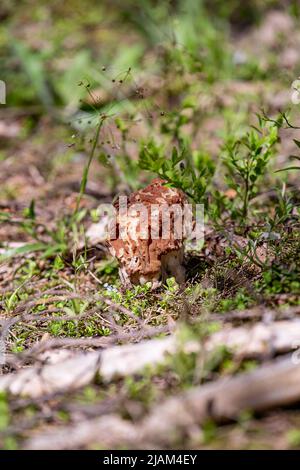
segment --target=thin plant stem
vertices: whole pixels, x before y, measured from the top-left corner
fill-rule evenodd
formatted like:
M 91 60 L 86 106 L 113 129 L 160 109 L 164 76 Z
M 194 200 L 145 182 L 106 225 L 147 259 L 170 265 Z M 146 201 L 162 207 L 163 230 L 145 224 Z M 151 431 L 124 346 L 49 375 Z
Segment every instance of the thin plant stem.
M 81 201 L 86 189 L 90 167 L 94 157 L 101 129 L 104 121 L 105 120 L 102 116 L 97 126 L 96 131 L 88 161 L 84 169 L 84 170 L 80 186 L 80 190 L 77 198 L 76 205 L 73 215 L 75 217 L 78 213 Z
M 247 159 L 247 170 L 245 180 L 245 190 L 243 202 L 243 216 L 246 220 L 248 214 L 249 196 L 249 156 Z

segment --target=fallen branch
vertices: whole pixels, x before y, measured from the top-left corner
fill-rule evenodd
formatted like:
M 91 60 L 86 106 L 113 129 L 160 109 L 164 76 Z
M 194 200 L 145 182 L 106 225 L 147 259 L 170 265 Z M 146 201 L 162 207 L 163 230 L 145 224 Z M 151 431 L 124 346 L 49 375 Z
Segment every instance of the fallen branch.
M 271 309 L 264 306 L 257 306 L 249 309 L 241 310 L 235 310 L 220 314 L 218 313 L 214 314 L 210 314 L 209 318 L 215 320 L 226 322 L 242 321 L 243 322 L 251 320 L 260 320 L 268 322 L 277 320 L 281 320 L 294 319 L 296 315 L 300 315 L 300 305 L 296 306 L 289 306 L 284 308 L 278 309 Z
M 173 354 L 182 347 L 178 342 L 175 334 L 165 338 L 146 341 L 135 344 L 124 345 L 111 347 L 99 352 L 80 353 L 74 357 L 52 365 L 36 366 L 20 370 L 14 374 L 8 374 L 0 377 L 0 390 L 6 390 L 15 395 L 39 396 L 44 393 L 51 393 L 63 390 L 73 390 L 81 387 L 93 381 L 96 375 L 100 375 L 104 381 L 109 381 L 116 377 L 123 377 L 137 372 L 147 365 L 155 365 L 164 361 L 166 354 Z M 275 354 L 283 353 L 297 347 L 300 343 L 300 319 L 292 322 L 284 321 L 266 325 L 260 323 L 250 328 L 238 328 L 226 327 L 221 331 L 213 334 L 203 342 L 189 341 L 184 346 L 184 351 L 198 353 L 209 352 L 220 346 L 225 346 L 233 352 L 236 358 L 269 357 Z
M 23 369 L 14 374 L 8 374 L 0 377 L 0 390 L 5 390 L 14 395 L 25 395 L 33 397 L 37 397 L 43 394 L 57 392 L 63 390 L 71 391 L 79 388 L 93 381 L 96 375 L 100 375 L 104 381 L 109 381 L 116 377 L 121 377 L 132 374 L 142 369 L 147 365 L 160 363 L 167 352 L 174 353 L 176 345 L 175 337 L 171 336 L 163 339 L 155 339 L 135 344 L 117 346 L 98 352 L 92 352 L 85 354 L 81 353 L 73 358 L 54 364 Z
M 133 424 L 114 415 L 102 417 L 70 425 L 60 429 L 54 429 L 29 439 L 25 445 L 25 449 L 74 449 L 96 443 L 109 448 L 121 448 L 125 446 L 135 448 L 139 447 L 162 448 L 176 441 L 190 430 L 210 419 L 216 422 L 221 423 L 238 418 L 242 411 L 249 410 L 260 412 L 279 406 L 289 405 L 300 400 L 300 365 L 293 362 L 290 356 L 273 364 L 267 364 L 252 372 L 243 374 L 233 378 L 220 379 L 215 382 L 200 386 L 179 395 L 169 398 L 155 408 L 139 423 Z
M 25 361 L 41 360 L 45 363 L 52 363 L 51 354 L 52 356 L 51 350 L 62 353 L 62 352 L 66 353 L 68 347 L 73 356 L 77 354 L 78 355 L 76 348 L 107 348 L 117 344 L 120 342 L 125 343 L 140 342 L 142 339 L 151 338 L 160 334 L 170 333 L 170 326 L 163 326 L 161 327 L 146 327 L 142 329 L 136 329 L 130 332 L 118 333 L 107 336 L 84 338 L 52 338 L 48 340 L 43 340 L 36 343 L 29 349 L 17 354 L 10 353 L 6 355 L 6 364 L 13 366 L 20 366 Z M 48 354 L 50 360 L 46 359 Z M 44 356 L 41 358 L 41 353 Z
M 207 348 L 210 350 L 223 344 L 234 353 L 236 357 L 243 359 L 246 358 L 253 358 L 270 357 L 276 354 L 280 354 L 288 352 L 300 346 L 300 319 L 292 321 L 279 321 L 268 324 L 258 323 L 250 327 L 233 327 L 229 325 L 224 325 L 221 330 L 210 337 L 207 342 Z

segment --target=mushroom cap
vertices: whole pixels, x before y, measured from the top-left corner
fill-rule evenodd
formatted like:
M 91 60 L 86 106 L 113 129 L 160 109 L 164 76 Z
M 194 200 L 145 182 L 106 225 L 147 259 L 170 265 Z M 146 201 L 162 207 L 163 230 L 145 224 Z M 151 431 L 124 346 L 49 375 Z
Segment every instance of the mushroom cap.
M 166 206 L 179 205 L 182 209 L 187 200 L 185 194 L 179 189 L 166 186 L 167 182 L 159 178 L 155 178 L 149 185 L 142 189 L 131 194 L 128 199 L 128 209 L 136 204 L 143 204 L 147 210 L 148 227 L 143 227 L 147 232 L 147 238 L 140 236 L 141 228 L 141 221 L 140 214 L 134 212 L 129 214 L 125 220 L 126 229 L 120 238 L 120 214 L 116 214 L 116 234 L 110 236 L 108 243 L 111 254 L 117 258 L 120 264 L 121 268 L 124 267 L 128 276 L 133 283 L 137 283 L 139 276 L 143 276 L 149 280 L 159 275 L 161 271 L 161 257 L 173 251 L 176 252 L 182 248 L 183 244 L 183 237 L 176 238 L 174 229 L 176 217 L 182 217 L 182 213 L 178 215 L 172 212 L 170 214 L 170 233 L 167 239 L 162 239 L 162 211 Z M 151 238 L 151 220 L 150 216 L 151 210 L 158 219 L 158 224 L 159 230 L 158 237 Z M 115 208 L 119 210 L 119 200 L 115 204 Z M 132 236 L 134 230 L 136 235 Z

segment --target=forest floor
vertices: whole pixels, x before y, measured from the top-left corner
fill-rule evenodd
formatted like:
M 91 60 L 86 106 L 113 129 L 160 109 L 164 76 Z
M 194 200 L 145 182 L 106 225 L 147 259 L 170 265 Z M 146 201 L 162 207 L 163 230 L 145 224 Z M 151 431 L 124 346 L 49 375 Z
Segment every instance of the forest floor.
M 299 170 L 275 172 L 297 164 L 289 155 L 299 155 L 299 105 L 293 103 L 291 85 L 300 73 L 300 37 L 299 18 L 294 11 L 257 9 L 248 23 L 234 11 L 226 15 L 219 11 L 213 19 L 208 9 L 186 14 L 174 12 L 174 26 L 164 23 L 164 6 L 150 9 L 146 0 L 141 7 L 99 7 L 92 0 L 84 18 L 76 1 L 49 6 L 37 1 L 31 16 L 20 7 L 3 9 L 0 37 L 0 46 L 10 52 L 4 64 L 8 94 L 7 105 L 0 108 L 0 314 L 1 329 L 0 420 L 0 448 L 169 448 L 284 449 L 300 447 L 300 390 L 290 377 L 297 377 L 298 351 L 300 344 L 300 287 Z M 103 235 L 105 221 L 100 217 L 99 206 L 146 185 L 156 175 L 155 158 L 171 155 L 173 146 L 186 148 L 189 156 L 183 163 L 200 175 L 205 206 L 205 240 L 199 250 L 185 250 L 186 284 L 179 287 L 173 279 L 154 292 L 148 284 L 125 291 L 120 284 L 117 263 L 109 255 Z M 243 165 L 235 164 L 231 149 L 238 148 L 238 158 L 253 165 L 253 189 L 245 196 Z M 85 166 L 91 154 L 99 118 L 103 123 L 84 192 L 77 203 Z M 173 169 L 167 175 L 185 189 L 190 181 Z M 238 396 L 230 395 L 232 380 L 245 378 Z M 153 161 L 143 162 L 143 148 L 148 148 Z M 259 379 L 260 370 L 266 370 L 265 381 Z

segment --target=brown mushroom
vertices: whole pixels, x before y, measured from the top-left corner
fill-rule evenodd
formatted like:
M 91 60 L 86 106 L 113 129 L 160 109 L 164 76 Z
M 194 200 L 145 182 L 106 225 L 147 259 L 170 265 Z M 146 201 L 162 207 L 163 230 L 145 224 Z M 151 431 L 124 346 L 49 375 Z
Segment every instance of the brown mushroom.
M 114 233 L 111 232 L 108 244 L 111 254 L 118 259 L 120 277 L 123 285 L 128 288 L 134 284 L 144 284 L 150 281 L 153 289 L 159 286 L 167 277 L 174 276 L 177 282 L 181 284 L 185 279 L 185 271 L 183 266 L 184 250 L 184 225 L 183 220 L 184 204 L 188 201 L 181 190 L 166 186 L 166 181 L 157 178 L 146 187 L 131 194 L 128 199 L 126 216 L 121 213 L 119 200 L 115 205 L 117 211 L 114 222 Z

